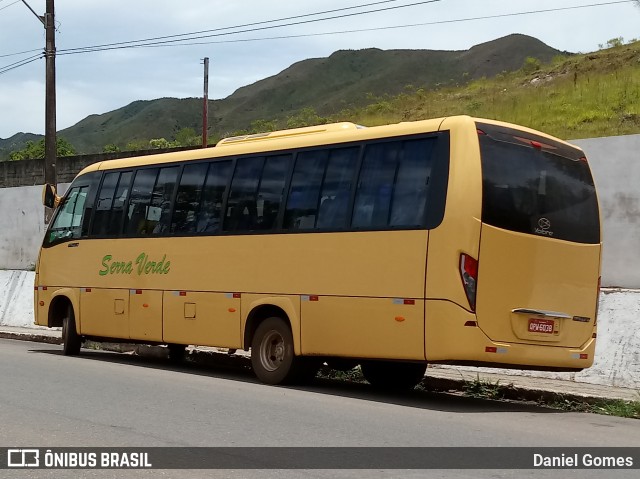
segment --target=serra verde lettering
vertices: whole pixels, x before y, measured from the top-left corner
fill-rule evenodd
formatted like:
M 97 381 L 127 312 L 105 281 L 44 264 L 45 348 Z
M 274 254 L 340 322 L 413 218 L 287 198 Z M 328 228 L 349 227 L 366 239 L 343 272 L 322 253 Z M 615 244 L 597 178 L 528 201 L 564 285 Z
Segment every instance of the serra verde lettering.
M 144 252 L 139 254 L 135 261 L 114 261 L 112 255 L 107 254 L 102 259 L 102 269 L 97 273 L 102 276 L 113 274 L 131 274 L 135 272 L 138 276 L 152 274 L 169 274 L 171 262 L 166 260 L 166 253 L 160 261 L 150 261 L 148 255 Z

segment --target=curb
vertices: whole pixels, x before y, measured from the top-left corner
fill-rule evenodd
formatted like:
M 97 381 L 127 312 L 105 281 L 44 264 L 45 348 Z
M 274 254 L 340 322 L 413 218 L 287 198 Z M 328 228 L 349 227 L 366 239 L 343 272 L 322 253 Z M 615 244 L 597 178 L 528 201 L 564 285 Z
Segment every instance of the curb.
M 52 344 L 56 344 L 58 345 L 63 343 L 62 338 L 57 336 L 52 336 L 44 335 L 33 333 L 20 333 L 16 332 L 0 331 L 0 339 L 7 339 L 36 342 Z

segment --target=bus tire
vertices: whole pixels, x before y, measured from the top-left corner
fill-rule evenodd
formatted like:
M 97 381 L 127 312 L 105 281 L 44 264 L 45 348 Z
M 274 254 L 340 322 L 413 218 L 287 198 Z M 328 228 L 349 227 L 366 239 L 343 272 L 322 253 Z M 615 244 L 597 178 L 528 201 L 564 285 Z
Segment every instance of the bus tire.
M 426 364 L 422 363 L 410 363 L 383 361 L 366 361 L 361 364 L 361 370 L 363 375 L 368 382 L 377 389 L 386 390 L 405 390 L 412 389 L 421 382 L 424 377 L 426 370 Z
M 313 369 L 307 358 L 295 357 L 292 332 L 287 322 L 279 317 L 270 317 L 259 324 L 254 334 L 251 346 L 251 361 L 253 370 L 258 379 L 264 383 L 274 385 L 291 383 L 315 376 L 317 369 Z
M 79 354 L 81 347 L 81 338 L 77 333 L 74 312 L 72 306 L 69 306 L 66 315 L 63 319 L 62 333 L 63 345 L 63 354 L 67 356 L 73 356 Z

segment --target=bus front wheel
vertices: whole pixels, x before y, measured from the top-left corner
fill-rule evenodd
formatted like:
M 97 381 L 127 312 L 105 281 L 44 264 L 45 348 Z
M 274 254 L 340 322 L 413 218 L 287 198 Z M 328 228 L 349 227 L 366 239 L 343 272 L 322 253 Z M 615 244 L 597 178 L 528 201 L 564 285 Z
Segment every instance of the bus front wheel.
M 424 377 L 426 370 L 426 364 L 422 363 L 410 363 L 379 361 L 366 361 L 361 364 L 361 370 L 364 377 L 370 384 L 376 388 L 386 390 L 404 390 L 411 389 L 421 382 Z
M 62 333 L 63 345 L 63 354 L 69 356 L 78 355 L 81 347 L 81 338 L 77 333 L 74 313 L 73 309 L 70 305 L 67 310 L 67 314 L 63 319 Z
M 275 385 L 302 381 L 314 377 L 320 364 L 313 363 L 306 358 L 295 356 L 292 332 L 287 322 L 278 317 L 272 317 L 263 321 L 256 329 L 251 346 L 251 361 L 253 370 L 259 380 L 265 383 Z

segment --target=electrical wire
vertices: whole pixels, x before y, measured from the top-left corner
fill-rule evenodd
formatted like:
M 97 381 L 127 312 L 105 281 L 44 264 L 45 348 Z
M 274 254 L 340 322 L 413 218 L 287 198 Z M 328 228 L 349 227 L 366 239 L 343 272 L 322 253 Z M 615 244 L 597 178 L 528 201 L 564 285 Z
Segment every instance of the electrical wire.
M 57 50 L 60 52 L 83 50 L 90 50 L 97 49 L 97 51 L 102 51 L 99 49 L 109 49 L 105 47 L 129 45 L 132 49 L 137 43 L 196 35 L 204 33 L 216 32 L 266 24 L 320 15 L 362 8 L 389 3 L 394 3 L 400 0 L 383 0 L 374 2 L 358 5 L 293 16 L 276 19 L 262 21 L 218 28 L 187 33 L 147 38 L 144 39 L 120 42 L 102 44 L 91 46 Z M 17 55 L 34 51 L 39 51 L 34 49 L 24 52 L 19 52 L 0 55 L 0 58 Z M 429 3 L 435 2 L 441 0 L 431 0 Z M 191 40 L 195 38 L 188 38 L 184 40 Z M 240 32 L 231 32 L 231 34 Z M 369 12 L 361 12 L 360 14 Z M 320 18 L 315 21 L 320 21 Z
M 18 61 L 11 64 L 0 67 L 0 75 L 4 74 L 10 71 L 18 68 L 38 60 L 45 57 L 43 53 L 36 55 Z
M 86 47 L 79 47 L 79 49 L 88 48 L 124 45 L 138 43 L 182 37 L 214 32 L 229 30 L 285 21 L 337 12 L 350 10 L 388 3 L 394 3 L 400 0 L 384 0 L 365 4 L 346 7 L 299 15 L 243 24 L 212 29 L 179 34 L 169 35 L 136 40 L 104 44 Z
M 242 26 L 236 27 L 226 27 L 218 29 L 190 33 L 150 39 L 155 41 L 149 43 L 145 40 L 98 45 L 65 49 L 58 50 L 58 54 L 69 54 L 77 52 L 110 50 L 164 44 L 169 44 L 192 40 L 245 33 L 305 24 L 351 17 L 372 13 L 394 10 L 426 4 L 435 3 L 442 0 L 422 0 L 424 1 L 415 2 L 408 4 L 381 8 L 359 12 L 337 15 L 316 19 L 298 21 L 279 25 L 274 25 L 222 33 L 217 33 L 205 35 L 199 34 L 235 28 L 242 28 Z M 364 5 L 356 7 L 348 7 L 332 11 L 338 11 L 356 8 L 363 8 Z M 308 16 L 323 14 L 321 12 L 313 14 L 309 14 L 290 18 L 300 18 Z M 189 38 L 183 39 L 167 39 L 178 36 L 189 36 Z M 271 23 L 282 20 L 272 20 L 258 23 Z M 378 3 L 387 3 L 385 2 L 375 2 Z
M 13 5 L 20 2 L 22 0 L 17 0 L 5 6 L 0 8 L 0 12 L 1 11 L 5 9 L 8 8 Z
M 3 58 L 13 56 L 21 55 L 26 53 L 30 53 L 38 51 L 38 52 L 43 50 L 41 48 L 39 49 L 35 49 L 18 52 L 8 54 L 4 54 L 0 55 L 0 58 Z
M 155 42 L 137 45 L 124 45 L 99 48 L 88 47 L 75 49 L 59 50 L 57 55 L 65 55 L 131 48 L 153 48 L 213 44 L 236 43 L 259 41 L 335 35 L 379 31 L 456 23 L 493 19 L 572 10 L 627 3 L 631 3 L 634 0 L 619 0 L 615 1 L 603 2 L 581 5 L 525 11 L 491 15 L 444 20 L 399 25 L 337 31 L 269 37 L 224 40 L 201 42 L 193 42 L 189 40 L 207 38 L 211 36 L 189 38 L 181 40 L 182 43 Z M 232 32 L 223 35 L 229 35 L 242 32 Z M 251 31 L 262 30 L 256 29 Z

